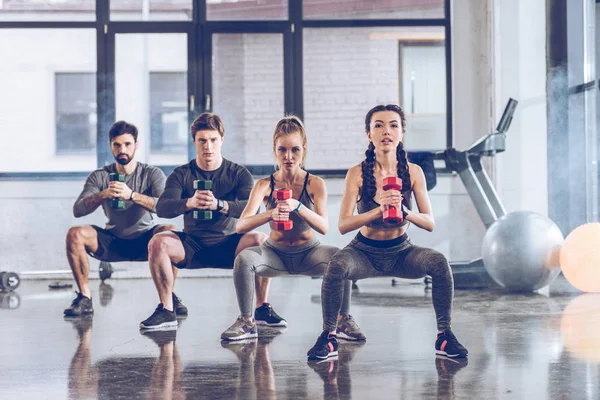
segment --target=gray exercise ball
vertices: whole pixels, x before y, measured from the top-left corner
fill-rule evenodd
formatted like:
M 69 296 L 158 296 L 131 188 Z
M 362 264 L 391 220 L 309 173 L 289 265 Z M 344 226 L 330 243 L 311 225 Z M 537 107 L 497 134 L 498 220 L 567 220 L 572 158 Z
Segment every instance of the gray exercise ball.
M 550 284 L 560 272 L 560 252 L 564 238 L 556 224 L 548 218 L 538 213 L 521 211 L 507 214 L 493 223 L 487 231 L 484 238 L 482 248 L 484 267 L 494 281 L 508 290 L 523 292 L 536 290 Z

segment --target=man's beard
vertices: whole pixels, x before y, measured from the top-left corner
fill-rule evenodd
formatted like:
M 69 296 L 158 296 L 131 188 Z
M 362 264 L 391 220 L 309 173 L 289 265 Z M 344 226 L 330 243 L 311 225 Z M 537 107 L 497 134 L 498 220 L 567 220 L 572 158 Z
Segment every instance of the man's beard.
M 115 160 L 121 165 L 126 165 L 130 163 L 132 159 L 129 155 L 122 153 L 115 157 Z M 122 157 L 123 156 L 125 157 Z

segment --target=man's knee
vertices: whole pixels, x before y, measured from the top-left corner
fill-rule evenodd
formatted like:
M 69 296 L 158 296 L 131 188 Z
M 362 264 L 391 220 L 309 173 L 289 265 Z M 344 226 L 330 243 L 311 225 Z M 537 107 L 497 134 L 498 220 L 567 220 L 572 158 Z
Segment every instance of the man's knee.
M 149 257 L 153 258 L 155 257 L 159 257 L 164 254 L 168 254 L 168 237 L 163 235 L 157 235 L 153 236 L 148 245 L 148 251 Z
M 87 244 L 86 243 L 87 237 L 84 226 L 75 226 L 70 228 L 66 236 L 66 240 L 67 246 L 71 247 L 75 247 Z

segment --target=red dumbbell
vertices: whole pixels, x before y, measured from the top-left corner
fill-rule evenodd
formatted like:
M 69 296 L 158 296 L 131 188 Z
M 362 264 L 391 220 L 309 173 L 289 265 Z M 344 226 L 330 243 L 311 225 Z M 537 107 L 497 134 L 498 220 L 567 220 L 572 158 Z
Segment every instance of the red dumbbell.
M 403 221 L 403 216 L 402 211 L 393 206 L 389 206 L 387 210 L 383 214 L 383 218 L 384 222 L 397 224 Z M 398 177 L 394 176 L 390 176 L 383 179 L 383 190 L 395 190 L 402 191 L 402 180 Z
M 274 229 L 280 231 L 287 231 L 293 229 L 293 221 L 289 219 L 289 213 L 285 220 L 274 221 Z M 279 188 L 274 191 L 274 196 L 276 200 L 286 200 L 292 198 L 292 190 L 287 188 Z

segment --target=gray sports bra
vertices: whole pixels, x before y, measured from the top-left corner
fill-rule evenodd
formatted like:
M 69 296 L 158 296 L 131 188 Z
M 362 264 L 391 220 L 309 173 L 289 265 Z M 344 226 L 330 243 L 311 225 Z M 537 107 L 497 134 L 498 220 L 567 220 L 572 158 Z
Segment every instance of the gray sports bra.
M 289 217 L 293 222 L 293 228 L 290 232 L 299 233 L 311 229 L 310 225 L 294 212 L 290 212 Z M 311 210 L 314 210 L 314 204 L 307 191 L 307 186 L 310 174 L 307 171 L 302 191 L 298 199 L 298 201 Z M 276 207 L 277 201 L 273 195 L 275 188 L 275 183 L 274 176 L 270 175 L 270 185 L 271 191 L 267 200 L 266 209 L 269 210 Z M 273 220 L 269 222 L 271 229 L 274 229 L 274 225 Z

